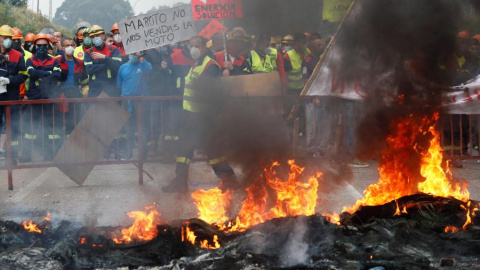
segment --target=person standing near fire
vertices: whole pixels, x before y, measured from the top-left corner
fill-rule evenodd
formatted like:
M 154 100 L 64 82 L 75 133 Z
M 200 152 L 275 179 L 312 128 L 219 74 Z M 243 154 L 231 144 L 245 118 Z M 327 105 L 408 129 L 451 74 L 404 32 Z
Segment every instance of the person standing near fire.
M 204 91 L 210 89 L 215 83 L 215 79 L 221 77 L 220 67 L 217 62 L 207 55 L 206 40 L 202 37 L 196 36 L 190 39 L 190 55 L 196 61 L 185 78 L 185 87 L 183 99 L 182 129 L 179 137 L 180 141 L 176 163 L 176 175 L 169 184 L 161 188 L 165 192 L 188 192 L 188 170 L 193 157 L 195 147 L 199 144 L 204 147 L 211 166 L 217 176 L 221 179 L 221 183 L 220 187 L 223 191 L 240 187 L 233 169 L 229 165 L 224 156 L 220 155 L 218 144 L 213 135 L 219 111 L 215 104 L 211 104 L 210 100 Z
M 7 25 L 0 26 L 0 101 L 18 101 L 19 99 L 20 86 L 27 78 L 27 72 L 26 72 L 24 56 L 18 51 L 12 48 L 12 38 L 14 35 L 12 28 Z M 15 166 L 18 152 L 19 122 L 19 110 L 18 106 L 11 106 L 11 110 L 12 136 L 11 140 L 12 154 L 12 162 Z M 5 107 L 0 107 L 0 119 L 3 119 L 5 112 Z M 3 123 L 2 127 L 6 127 L 6 123 Z M 2 129 L 2 137 L 4 133 Z
M 293 48 L 286 53 L 283 58 L 284 60 L 284 66 L 287 76 L 288 83 L 287 84 L 287 95 L 294 97 L 295 96 L 299 96 L 304 87 L 305 82 L 302 76 L 302 64 L 303 60 L 307 57 L 307 36 L 303 33 L 297 33 L 293 35 Z M 305 113 L 304 106 L 301 106 L 298 110 L 298 116 L 300 119 L 300 124 L 299 133 L 295 135 L 302 137 L 305 131 L 305 125 L 304 121 L 305 117 Z M 286 116 L 288 116 L 292 109 L 295 102 L 295 99 L 288 99 L 286 103 L 285 110 Z

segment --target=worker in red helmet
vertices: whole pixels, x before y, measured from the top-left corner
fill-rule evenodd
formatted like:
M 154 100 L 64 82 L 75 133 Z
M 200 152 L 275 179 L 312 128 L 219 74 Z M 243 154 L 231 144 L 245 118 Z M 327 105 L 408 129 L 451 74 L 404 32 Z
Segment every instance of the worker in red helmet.
M 122 39 L 120 35 L 119 26 L 118 28 L 118 23 L 115 23 L 112 27 L 110 31 L 112 33 L 114 41 L 113 45 L 114 45 L 119 49 L 120 53 L 122 56 L 123 62 L 128 62 L 128 56 L 125 52 L 123 43 Z
M 22 150 L 22 161 L 27 162 L 31 161 L 32 148 L 31 147 L 34 142 L 44 141 L 44 160 L 52 160 L 56 151 L 60 145 L 60 140 L 63 133 L 61 128 L 63 123 L 57 120 L 62 118 L 56 107 L 52 104 L 45 104 L 41 105 L 33 105 L 25 106 L 26 126 L 33 128 L 26 129 L 24 138 L 26 142 Z M 35 36 L 35 53 L 31 58 L 27 60 L 27 70 L 30 77 L 29 89 L 24 99 L 26 100 L 49 99 L 55 99 L 59 97 L 58 89 L 57 85 L 61 77 L 61 69 L 58 61 L 59 60 L 48 54 L 48 48 L 51 41 L 47 34 L 40 33 Z M 44 134 L 40 134 L 41 130 L 43 130 Z M 41 125 L 43 121 L 43 128 Z
M 0 101 L 18 101 L 20 86 L 27 78 L 24 57 L 20 52 L 12 48 L 12 46 L 14 33 L 11 27 L 7 25 L 0 26 Z M 11 139 L 12 155 L 12 160 L 13 164 L 16 164 L 19 132 L 19 106 L 11 106 L 11 119 L 12 127 L 11 125 L 12 135 Z M 0 121 L 3 121 L 5 107 L 0 107 Z M 2 129 L 2 136 L 5 137 L 5 131 L 7 130 Z
M 13 42 L 12 47 L 16 50 L 20 52 L 24 57 L 25 64 L 28 59 L 32 57 L 32 53 L 31 53 L 23 48 L 21 44 L 22 38 L 23 38 L 22 33 L 18 28 L 14 27 L 12 29 L 14 33 L 14 34 L 12 38 Z M 26 79 L 28 80 L 20 85 L 20 89 L 19 98 L 22 99 L 25 95 L 28 88 L 29 79 Z
M 35 34 L 31 33 L 29 33 L 25 36 L 24 41 L 24 48 L 27 52 L 28 51 L 33 54 L 34 52 L 34 48 L 35 48 L 34 44 Z

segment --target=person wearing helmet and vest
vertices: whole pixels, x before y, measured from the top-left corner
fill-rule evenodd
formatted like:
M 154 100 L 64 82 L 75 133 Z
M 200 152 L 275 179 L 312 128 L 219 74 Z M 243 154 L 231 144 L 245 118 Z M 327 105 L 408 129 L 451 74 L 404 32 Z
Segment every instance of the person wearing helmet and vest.
M 63 46 L 65 54 L 58 58 L 61 69 L 61 79 L 60 90 L 66 98 L 82 98 L 82 88 L 88 84 L 88 77 L 82 60 L 74 57 L 74 52 L 76 45 L 73 39 L 68 37 L 63 39 Z M 66 113 L 66 134 L 70 134 L 81 117 L 80 103 L 72 103 L 68 105 L 70 107 Z
M 57 58 L 52 57 L 48 53 L 48 48 L 50 40 L 46 34 L 40 33 L 35 36 L 35 53 L 31 58 L 27 60 L 27 70 L 30 77 L 30 84 L 24 100 L 53 99 L 59 97 L 58 83 L 61 77 L 61 69 Z M 44 160 L 52 160 L 54 155 L 59 148 L 60 144 L 60 137 L 63 133 L 61 129 L 62 125 L 61 117 L 55 105 L 51 104 L 45 105 L 34 105 L 26 106 L 24 111 L 27 121 L 24 122 L 28 128 L 25 129 L 25 134 L 24 138 L 26 142 L 22 149 L 22 158 L 23 162 L 31 161 L 32 146 L 35 142 L 42 128 L 44 132 L 43 136 L 43 140 L 38 140 L 44 142 Z M 40 126 L 42 122 L 43 117 L 43 127 Z
M 188 171 L 194 152 L 195 147 L 200 143 L 204 147 L 211 166 L 215 173 L 221 180 L 220 188 L 223 190 L 238 188 L 239 184 L 233 170 L 228 164 L 225 158 L 219 155 L 218 140 L 212 137 L 218 112 L 205 91 L 211 90 L 211 86 L 215 85 L 215 78 L 219 78 L 221 75 L 220 67 L 217 62 L 207 55 L 206 40 L 202 37 L 196 36 L 190 39 L 190 55 L 196 61 L 184 80 L 186 84 L 185 88 L 183 101 L 182 130 L 179 137 L 180 141 L 177 157 L 176 170 L 176 175 L 167 186 L 161 187 L 164 192 L 188 192 Z
M 15 101 L 19 99 L 20 86 L 27 78 L 24 56 L 18 51 L 12 48 L 12 40 L 14 33 L 11 27 L 7 25 L 2 25 L 0 28 L 0 101 Z M 11 140 L 12 154 L 12 160 L 13 164 L 16 164 L 18 150 L 19 120 L 19 110 L 18 106 L 11 106 L 11 124 L 12 136 Z M 5 107 L 0 107 L 0 121 L 3 121 L 3 116 L 5 112 Z M 2 126 L 2 137 L 5 133 L 3 127 L 5 127 L 5 122 Z
M 12 48 L 22 53 L 23 57 L 24 55 L 25 64 L 28 59 L 31 58 L 32 55 L 33 54 L 23 48 L 21 44 L 22 39 L 23 37 L 21 31 L 17 28 L 13 27 L 12 29 L 14 33 L 13 37 L 12 38 L 13 41 Z M 25 82 L 21 84 L 20 88 L 19 99 L 22 100 L 25 95 L 28 88 L 29 79 L 27 78 Z
M 77 36 L 74 40 L 77 45 L 77 46 L 74 51 L 74 57 L 79 59 L 84 61 L 85 51 L 89 49 L 92 47 L 91 39 L 89 36 L 89 28 L 85 27 L 81 27 L 77 32 Z
M 122 60 L 121 55 L 117 47 L 113 45 L 107 45 L 105 42 L 105 32 L 103 28 L 97 25 L 93 25 L 90 29 L 89 34 L 92 41 L 92 48 L 88 49 L 85 53 L 84 63 L 89 77 L 89 88 L 88 97 L 96 97 L 103 91 L 110 96 L 119 96 L 120 92 L 116 87 L 116 76 L 119 68 L 122 64 Z
M 225 55 L 225 51 L 220 51 L 214 54 L 215 59 L 222 69 L 223 76 L 227 76 L 244 75 L 251 73 L 250 66 L 246 60 L 242 53 L 247 46 L 248 38 L 245 31 L 242 29 L 240 30 L 231 32 L 227 35 L 226 48 L 227 58 Z
M 29 33 L 25 36 L 24 41 L 24 49 L 32 54 L 34 53 L 35 46 L 34 45 L 35 34 L 31 33 Z

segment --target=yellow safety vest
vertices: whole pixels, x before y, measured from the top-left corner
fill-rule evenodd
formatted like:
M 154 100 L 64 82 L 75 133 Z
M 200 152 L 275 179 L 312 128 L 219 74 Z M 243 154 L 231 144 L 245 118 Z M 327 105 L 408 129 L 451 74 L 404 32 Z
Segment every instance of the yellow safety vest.
M 266 54 L 263 63 L 261 58 L 255 50 L 251 50 L 251 57 L 252 61 L 251 66 L 253 74 L 254 73 L 267 73 L 272 72 L 275 70 L 273 68 L 271 59 L 269 54 Z
M 218 63 L 207 55 L 203 58 L 203 62 L 199 65 L 192 67 L 189 72 L 185 78 L 185 86 L 183 98 L 183 109 L 187 111 L 194 112 L 205 112 L 208 105 L 204 103 L 199 101 L 200 93 L 193 89 L 192 84 L 197 79 L 200 77 L 207 67 L 208 63 L 211 61 L 218 66 Z
M 302 75 L 302 71 L 301 67 L 302 67 L 303 58 L 293 49 L 287 52 L 292 66 L 292 70 L 286 73 L 287 75 L 288 85 L 288 89 L 296 90 L 303 89 L 304 85 L 304 81 Z M 306 51 L 305 54 L 303 55 L 306 55 Z
M 273 69 L 273 71 L 277 71 L 278 70 L 276 61 L 277 61 L 278 56 L 278 52 L 277 49 L 271 48 L 270 47 L 270 51 L 267 55 L 271 58 L 270 59 Z
M 85 53 L 83 47 L 84 46 L 79 46 L 75 48 L 74 53 L 74 57 L 82 60 L 84 59 Z

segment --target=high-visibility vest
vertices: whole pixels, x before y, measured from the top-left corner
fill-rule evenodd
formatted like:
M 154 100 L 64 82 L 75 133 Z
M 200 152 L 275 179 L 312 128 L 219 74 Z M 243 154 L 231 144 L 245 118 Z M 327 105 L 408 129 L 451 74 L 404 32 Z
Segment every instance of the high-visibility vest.
M 73 56 L 76 58 L 77 58 L 83 61 L 85 54 L 83 47 L 83 45 L 79 46 L 75 48 Z
M 303 58 L 296 52 L 297 51 L 293 49 L 287 52 L 292 66 L 292 70 L 288 72 L 287 71 L 288 89 L 293 89 L 297 90 L 299 89 L 303 89 L 304 85 L 304 80 L 302 76 L 302 64 Z
M 192 84 L 195 80 L 199 78 L 208 67 L 213 64 L 218 66 L 218 63 L 207 55 L 206 55 L 203 60 L 202 64 L 195 66 L 195 65 L 191 68 L 189 72 L 185 78 L 185 86 L 183 98 L 183 109 L 187 111 L 194 112 L 205 112 L 208 105 L 204 103 L 199 101 L 200 93 L 193 89 Z
M 266 54 L 270 57 L 270 59 L 273 69 L 273 71 L 277 71 L 278 70 L 276 61 L 277 61 L 278 56 L 278 52 L 277 49 L 271 48 L 270 47 L 270 51 Z
M 264 61 L 262 63 L 262 60 L 258 53 L 254 50 L 252 50 L 251 53 L 251 64 L 252 72 L 255 73 L 267 73 L 272 72 L 275 70 L 273 68 L 271 59 L 269 54 L 266 54 L 265 57 Z
M 27 79 L 24 83 L 23 82 L 20 86 L 20 90 L 19 97 L 22 98 L 23 98 L 28 90 L 30 78 L 29 79 L 29 75 Z M 27 60 L 32 57 L 32 53 L 24 49 L 23 48 L 25 64 L 26 64 Z

